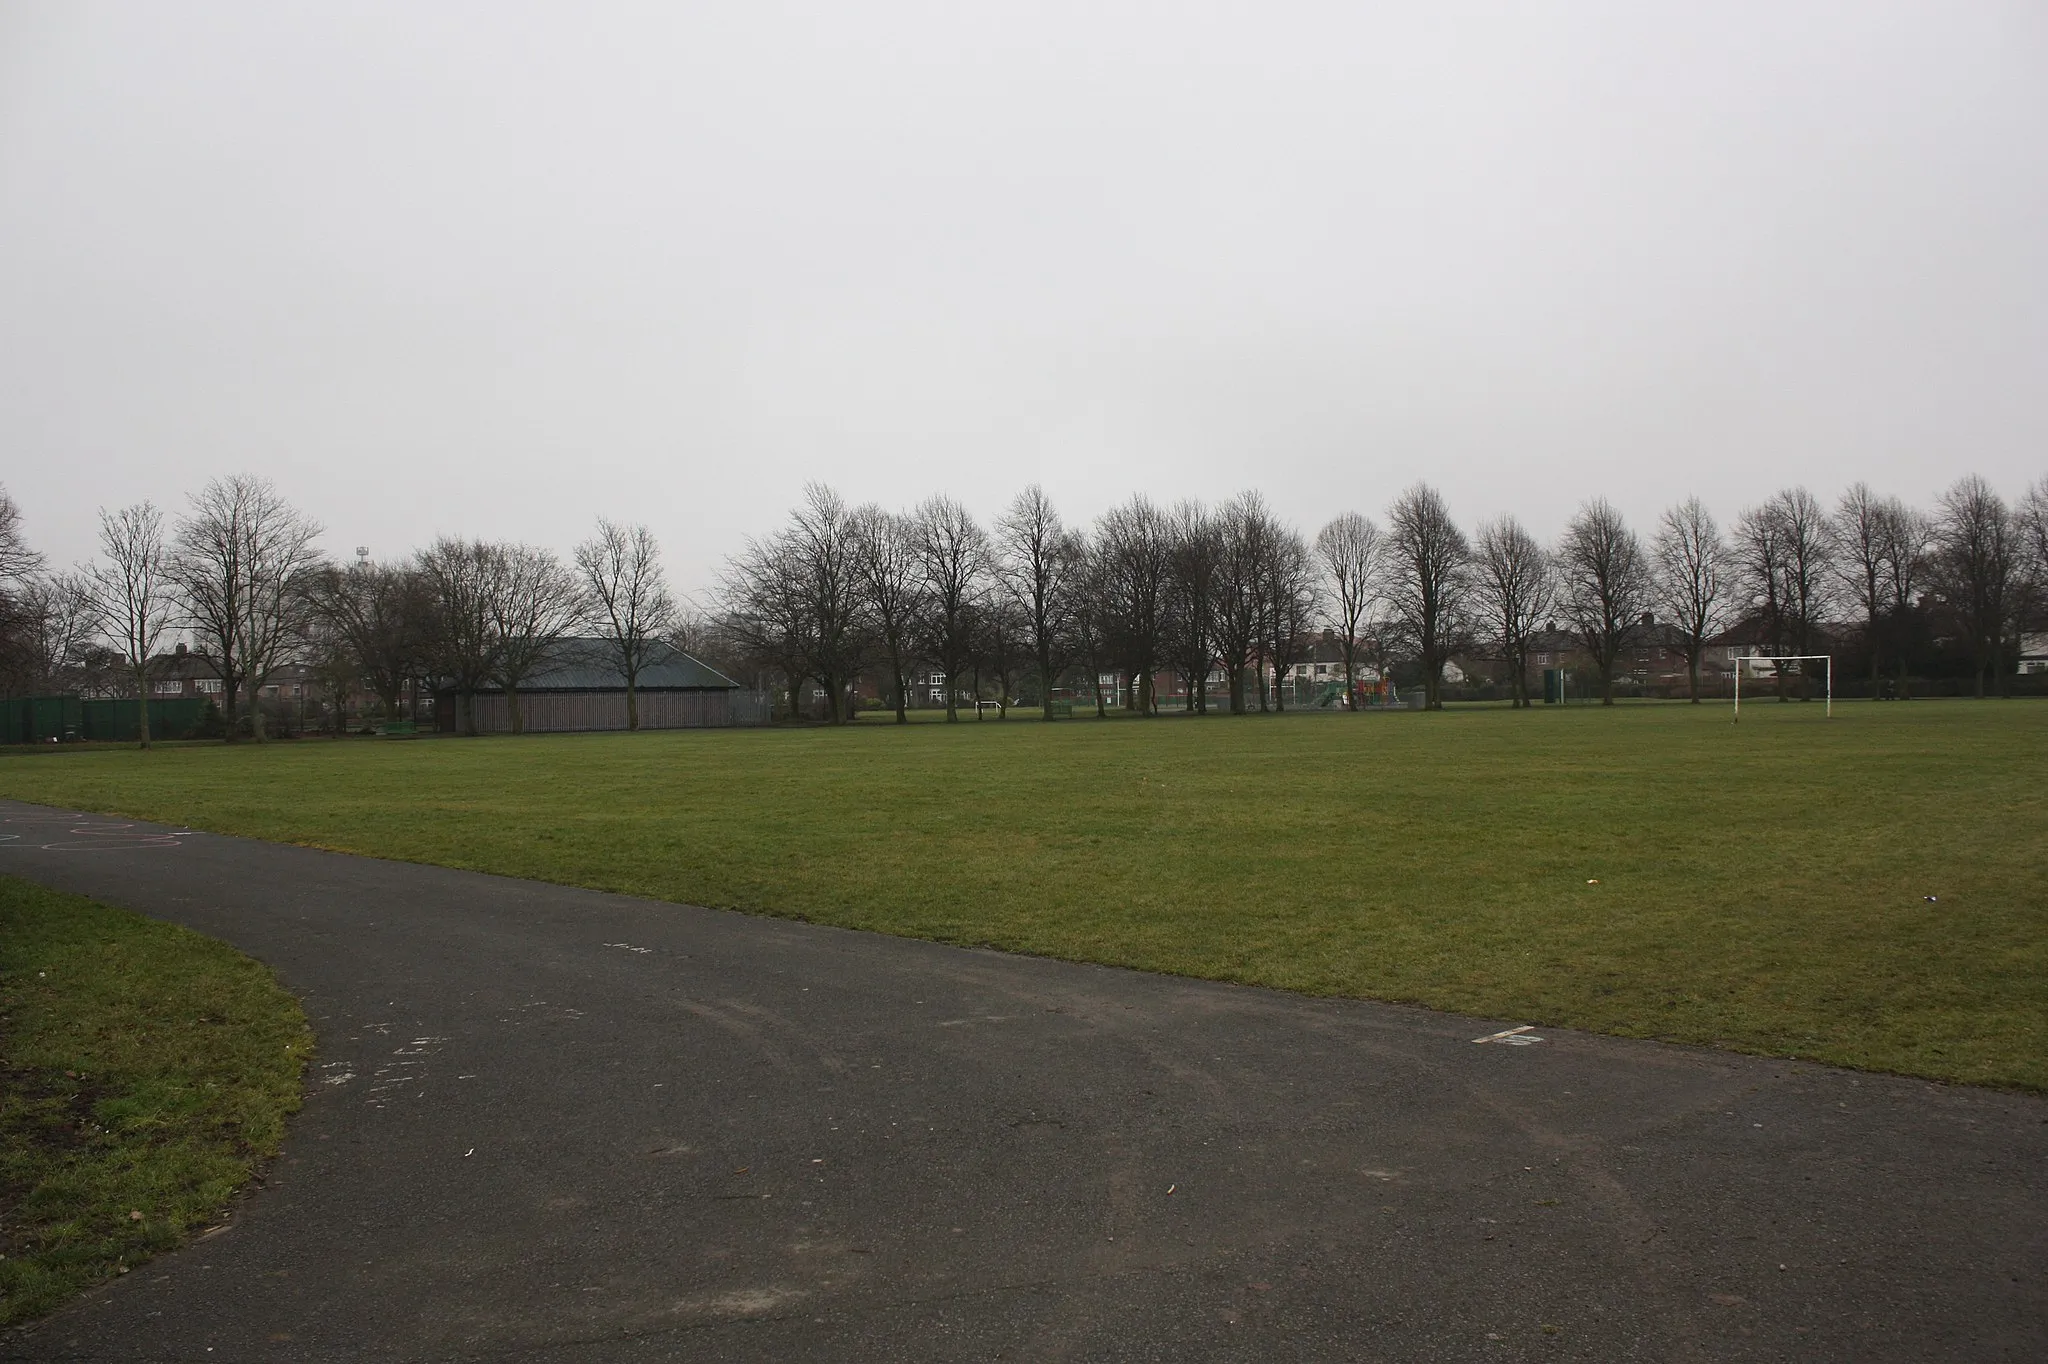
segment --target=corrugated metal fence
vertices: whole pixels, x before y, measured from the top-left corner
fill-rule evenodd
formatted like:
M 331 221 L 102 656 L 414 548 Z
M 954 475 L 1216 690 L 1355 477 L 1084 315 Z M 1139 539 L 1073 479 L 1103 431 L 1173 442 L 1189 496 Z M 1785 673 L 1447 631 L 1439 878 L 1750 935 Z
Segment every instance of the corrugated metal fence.
M 639 692 L 637 706 L 641 729 L 724 727 L 767 724 L 770 718 L 771 702 L 767 692 L 665 692 Z M 625 730 L 628 726 L 624 692 L 574 692 L 570 693 L 520 693 L 519 702 L 525 732 Z M 509 702 L 503 695 L 478 695 L 474 699 L 476 730 L 480 733 L 508 733 L 512 730 Z

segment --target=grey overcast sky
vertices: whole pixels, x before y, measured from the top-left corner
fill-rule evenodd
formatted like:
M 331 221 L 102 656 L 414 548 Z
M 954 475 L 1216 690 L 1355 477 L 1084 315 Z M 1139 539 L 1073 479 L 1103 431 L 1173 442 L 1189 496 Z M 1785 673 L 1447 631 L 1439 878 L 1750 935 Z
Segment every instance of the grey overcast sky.
M 1132 494 L 1217 499 L 1254 485 L 1305 529 L 1429 479 L 1467 522 L 1508 510 L 1549 536 L 1584 497 L 1604 493 L 1639 523 L 1693 491 L 1723 516 L 1795 482 L 1831 500 L 1855 478 L 1922 502 L 1970 470 L 2012 495 L 2048 470 L 2048 5 L 2025 3 L 1116 4 L 712 4 L 0 3 L 0 471 L 37 543 L 61 563 L 91 552 L 95 510 L 149 496 L 172 510 L 209 475 L 257 470 L 328 527 L 329 551 L 398 554 L 446 532 L 570 547 L 601 513 L 652 525 L 682 586 L 701 591 L 744 534 L 773 527 L 810 478 L 894 506 L 945 490 L 987 517 L 1034 479 L 1079 521 Z

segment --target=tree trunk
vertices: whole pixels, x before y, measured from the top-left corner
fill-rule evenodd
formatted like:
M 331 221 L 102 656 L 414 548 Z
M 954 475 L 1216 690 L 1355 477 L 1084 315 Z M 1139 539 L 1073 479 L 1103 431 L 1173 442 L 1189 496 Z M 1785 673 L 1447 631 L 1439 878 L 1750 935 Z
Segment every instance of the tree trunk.
M 800 718 L 801 713 L 800 708 L 802 677 L 793 674 L 788 684 L 790 716 L 793 721 Z
M 150 695 L 146 666 L 137 669 L 137 680 L 140 699 L 138 720 L 140 748 L 146 750 L 151 747 L 151 736 L 149 711 Z
M 891 655 L 892 678 L 895 689 L 895 722 L 899 724 L 907 724 L 907 688 L 899 652 L 892 650 Z
M 260 696 L 261 685 L 257 685 L 250 688 L 249 710 L 253 738 L 259 744 L 267 742 Z
M 523 734 L 523 719 L 516 684 L 508 684 L 505 689 L 508 705 L 511 732 L 515 735 Z
M 626 694 L 628 731 L 636 731 L 639 727 L 639 720 L 637 708 L 636 669 L 627 669 L 626 674 Z
M 1688 659 L 1689 669 L 1689 687 L 1691 704 L 1697 705 L 1701 703 L 1700 692 L 1700 656 L 1697 650 L 1690 654 Z

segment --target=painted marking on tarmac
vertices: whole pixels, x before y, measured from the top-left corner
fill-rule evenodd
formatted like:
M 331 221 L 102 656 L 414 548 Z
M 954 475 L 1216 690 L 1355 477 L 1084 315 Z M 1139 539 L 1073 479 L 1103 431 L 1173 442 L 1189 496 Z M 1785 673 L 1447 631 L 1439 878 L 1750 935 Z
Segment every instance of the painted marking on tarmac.
M 97 821 L 81 816 L 56 817 L 11 817 L 0 819 L 0 823 L 36 831 L 27 837 L 57 829 L 71 837 L 40 844 L 24 840 L 21 832 L 0 833 L 0 844 L 10 844 L 17 848 L 53 851 L 107 851 L 182 847 L 181 840 L 192 835 L 192 830 L 151 831 L 137 832 L 134 823 Z
M 1541 1037 L 1529 1036 L 1536 1025 L 1523 1025 L 1471 1040 L 1476 1044 L 1492 1043 L 1515 1046 L 1531 1045 L 1542 1041 Z
M 638 954 L 644 954 L 651 953 L 654 949 L 648 947 L 638 946 L 623 942 L 601 944 L 607 947 L 623 949 Z

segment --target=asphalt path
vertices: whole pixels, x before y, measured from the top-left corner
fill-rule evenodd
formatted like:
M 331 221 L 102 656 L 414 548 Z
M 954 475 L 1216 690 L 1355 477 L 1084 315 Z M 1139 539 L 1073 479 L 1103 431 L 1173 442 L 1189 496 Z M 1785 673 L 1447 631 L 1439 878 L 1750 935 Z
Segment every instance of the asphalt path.
M 1475 1043 L 1518 1024 L 1072 965 L 0 803 L 0 870 L 192 926 L 265 960 L 303 1000 L 319 1037 L 305 1105 L 279 1158 L 221 1228 L 0 1345 L 5 1358 L 210 1361 L 1089 1360 L 2044 1360 L 2048 1347 L 2048 1104 L 2041 1099 L 1541 1028 Z

